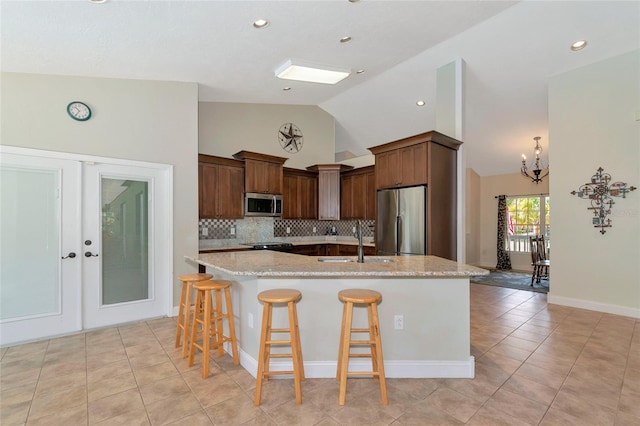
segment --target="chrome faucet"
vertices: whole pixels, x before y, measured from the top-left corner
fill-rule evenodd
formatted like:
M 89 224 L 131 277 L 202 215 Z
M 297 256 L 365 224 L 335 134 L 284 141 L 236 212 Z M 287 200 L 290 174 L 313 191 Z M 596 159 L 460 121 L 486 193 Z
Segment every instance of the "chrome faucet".
M 364 263 L 364 255 L 363 242 L 362 221 L 357 219 L 356 224 L 356 233 L 355 235 L 358 240 L 358 245 L 357 252 L 358 258 L 357 262 L 360 263 Z

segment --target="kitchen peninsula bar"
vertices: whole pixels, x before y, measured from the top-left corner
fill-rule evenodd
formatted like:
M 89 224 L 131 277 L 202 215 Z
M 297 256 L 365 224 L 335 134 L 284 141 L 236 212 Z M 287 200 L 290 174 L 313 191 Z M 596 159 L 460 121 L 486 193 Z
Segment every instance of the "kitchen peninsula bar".
M 469 378 L 474 376 L 474 359 L 470 353 L 469 277 L 479 275 L 487 275 L 489 271 L 433 256 L 365 257 L 366 263 L 357 263 L 353 257 L 338 259 L 306 256 L 264 250 L 236 252 L 209 253 L 185 257 L 205 267 L 216 278 L 234 281 L 232 295 L 241 363 L 252 375 L 256 375 L 262 306 L 257 299 L 258 292 L 270 289 L 291 288 L 301 291 L 303 296 L 297 307 L 306 378 L 335 378 L 342 311 L 343 307 L 337 295 L 340 290 L 348 288 L 366 288 L 379 291 L 383 297 L 379 310 L 386 377 L 397 378 L 440 377 Z M 351 370 L 370 371 L 370 360 L 354 360 L 350 362 Z M 354 313 L 354 328 L 366 323 L 366 308 Z M 274 324 L 286 324 L 286 313 L 274 312 Z M 290 369 L 290 361 L 273 364 L 273 370 Z M 396 329 L 394 318 L 402 315 L 403 329 Z

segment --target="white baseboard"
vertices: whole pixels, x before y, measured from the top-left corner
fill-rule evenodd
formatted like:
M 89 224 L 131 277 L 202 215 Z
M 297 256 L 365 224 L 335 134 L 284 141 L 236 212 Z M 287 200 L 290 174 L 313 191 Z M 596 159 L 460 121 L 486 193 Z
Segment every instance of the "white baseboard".
M 547 297 L 548 303 L 595 311 L 613 314 L 635 318 L 640 318 L 640 308 L 627 307 L 616 305 L 579 299 L 571 298 L 560 296 L 554 296 L 551 291 Z
M 384 361 L 386 378 L 475 378 L 475 359 L 471 355 L 467 361 L 424 361 L 420 360 L 412 361 Z M 336 378 L 337 361 L 304 361 L 304 372 L 306 378 Z M 239 348 L 240 364 L 255 378 L 257 373 L 257 361 Z M 289 371 L 293 369 L 291 361 L 271 361 L 269 370 L 276 371 Z M 349 364 L 350 371 L 371 371 L 371 363 L 366 361 L 358 361 L 352 360 Z M 275 377 L 292 378 L 286 375 Z M 225 350 L 230 351 L 229 347 L 225 345 Z

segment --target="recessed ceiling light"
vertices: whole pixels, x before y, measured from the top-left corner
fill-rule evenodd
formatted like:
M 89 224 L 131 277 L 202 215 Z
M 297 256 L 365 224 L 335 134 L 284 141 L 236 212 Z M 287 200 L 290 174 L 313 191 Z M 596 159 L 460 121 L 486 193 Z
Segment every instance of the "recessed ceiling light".
M 291 87 L 283 87 L 283 89 L 281 90 L 286 91 L 290 91 L 291 89 Z
M 347 0 L 351 3 L 355 3 L 361 1 L 359 0 Z
M 269 25 L 269 21 L 265 19 L 259 19 L 253 22 L 253 26 L 258 29 L 264 28 L 268 26 Z
M 97 4 L 105 3 L 108 0 L 87 0 L 92 3 Z
M 585 40 L 579 40 L 571 44 L 570 49 L 573 51 L 577 51 L 581 50 L 586 47 L 587 43 L 587 41 Z
M 423 100 L 418 100 L 416 103 L 416 105 L 421 107 L 425 105 L 425 101 Z
M 360 69 L 355 72 L 358 74 L 364 74 L 366 71 L 364 69 Z
M 340 38 L 340 43 L 346 43 L 351 41 L 353 39 L 349 36 L 345 36 L 345 37 Z
M 284 79 L 318 83 L 327 84 L 336 84 L 350 75 L 350 70 L 323 65 L 318 65 L 306 63 L 298 61 L 294 64 L 292 60 L 288 60 L 275 70 L 275 75 L 279 78 Z

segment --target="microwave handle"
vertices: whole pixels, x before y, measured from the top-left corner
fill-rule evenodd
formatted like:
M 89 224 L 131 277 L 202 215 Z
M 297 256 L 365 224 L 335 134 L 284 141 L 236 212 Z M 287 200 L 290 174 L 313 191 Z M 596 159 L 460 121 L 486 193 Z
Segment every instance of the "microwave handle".
M 275 215 L 276 213 L 276 197 L 274 194 L 272 197 L 272 214 Z

